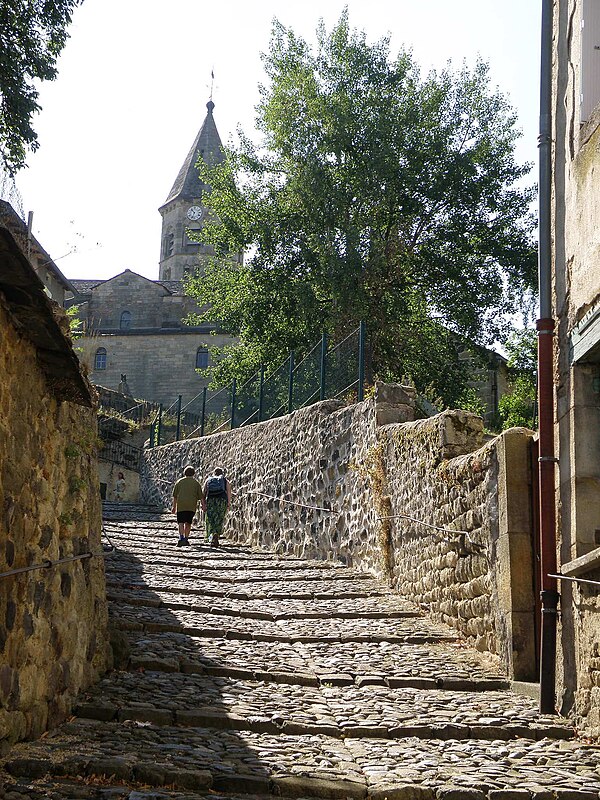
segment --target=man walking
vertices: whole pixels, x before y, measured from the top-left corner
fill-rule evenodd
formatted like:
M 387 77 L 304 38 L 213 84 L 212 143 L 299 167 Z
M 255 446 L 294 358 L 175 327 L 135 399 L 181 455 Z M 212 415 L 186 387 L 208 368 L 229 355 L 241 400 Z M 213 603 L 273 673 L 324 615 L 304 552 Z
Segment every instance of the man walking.
M 195 470 L 192 466 L 187 466 L 184 470 L 184 476 L 177 481 L 173 488 L 173 495 L 172 512 L 177 514 L 177 520 L 179 532 L 179 539 L 176 546 L 188 546 L 192 522 L 196 511 L 198 502 L 203 498 L 202 488 L 199 482 L 194 478 Z
M 201 503 L 206 516 L 206 535 L 211 547 L 219 547 L 219 536 L 222 534 L 226 512 L 231 502 L 231 488 L 222 468 L 215 468 L 213 473 L 205 482 L 202 492 Z

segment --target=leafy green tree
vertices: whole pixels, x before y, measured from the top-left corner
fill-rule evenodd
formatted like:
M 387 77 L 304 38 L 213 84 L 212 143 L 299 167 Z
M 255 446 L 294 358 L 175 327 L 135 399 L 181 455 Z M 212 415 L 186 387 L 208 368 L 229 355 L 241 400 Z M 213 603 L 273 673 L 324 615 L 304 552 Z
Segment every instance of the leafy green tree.
M 508 359 L 509 380 L 511 385 L 511 391 L 499 399 L 499 415 L 502 429 L 513 427 L 526 427 L 531 429 L 535 428 L 537 395 L 536 388 L 537 362 L 537 335 L 535 329 L 528 328 L 513 332 L 506 344 Z
M 455 405 L 467 381 L 466 363 L 458 358 L 457 335 L 484 345 L 506 335 L 509 315 L 519 308 L 535 281 L 534 222 L 529 212 L 532 190 L 519 187 L 531 167 L 514 162 L 515 115 L 502 95 L 489 87 L 488 67 L 479 61 L 473 69 L 445 70 L 422 77 L 409 51 L 391 59 L 387 38 L 370 45 L 364 33 L 350 30 L 347 10 L 331 33 L 319 26 L 316 50 L 276 21 L 269 51 L 263 57 L 267 78 L 257 110 L 257 125 L 264 138 L 260 148 L 241 132 L 239 146 L 228 148 L 226 162 L 212 169 L 200 162 L 201 176 L 213 188 L 206 201 L 214 211 L 213 223 L 206 226 L 201 237 L 221 254 L 243 251 L 249 254 L 243 265 L 221 257 L 189 283 L 189 291 L 211 307 L 203 319 L 214 319 L 241 340 L 215 368 L 219 381 L 242 376 L 262 362 L 274 365 L 290 347 L 300 351 L 318 339 L 322 329 L 339 338 L 364 319 L 368 325 L 370 375 L 390 380 L 411 376 L 420 391 L 428 387 L 448 405 Z
M 24 166 L 27 148 L 34 150 L 38 147 L 37 136 L 31 124 L 33 115 L 40 109 L 35 81 L 53 80 L 57 75 L 56 60 L 68 37 L 67 30 L 74 8 L 81 4 L 82 0 L 0 0 L 0 162 L 11 176 Z
M 78 306 L 74 305 L 64 310 L 68 318 L 70 334 L 73 341 L 75 341 L 83 336 L 83 324 L 79 314 L 80 310 Z

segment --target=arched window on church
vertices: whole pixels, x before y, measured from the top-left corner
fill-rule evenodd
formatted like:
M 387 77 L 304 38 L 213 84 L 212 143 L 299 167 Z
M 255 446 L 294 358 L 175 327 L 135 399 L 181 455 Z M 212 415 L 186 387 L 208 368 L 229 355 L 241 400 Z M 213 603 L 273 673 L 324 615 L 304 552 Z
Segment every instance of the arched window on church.
M 96 350 L 94 362 L 94 370 L 105 370 L 107 365 L 107 352 L 105 348 L 101 347 Z
M 126 310 L 122 312 L 120 320 L 120 330 L 126 330 L 131 328 L 132 317 L 131 312 Z
M 208 367 L 209 363 L 209 353 L 208 348 L 204 347 L 198 347 L 196 354 L 196 369 L 204 369 Z
M 163 242 L 163 257 L 166 258 L 173 254 L 174 244 L 174 233 L 169 233 L 165 235 Z

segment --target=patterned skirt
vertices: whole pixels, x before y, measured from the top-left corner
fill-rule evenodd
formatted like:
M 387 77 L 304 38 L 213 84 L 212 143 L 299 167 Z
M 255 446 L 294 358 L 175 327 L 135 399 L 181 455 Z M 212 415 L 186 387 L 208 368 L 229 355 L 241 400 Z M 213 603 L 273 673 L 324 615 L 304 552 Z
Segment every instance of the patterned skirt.
M 218 497 L 216 498 L 207 498 L 206 523 L 206 535 L 208 539 L 214 535 L 219 536 L 222 534 L 227 508 L 227 499 Z

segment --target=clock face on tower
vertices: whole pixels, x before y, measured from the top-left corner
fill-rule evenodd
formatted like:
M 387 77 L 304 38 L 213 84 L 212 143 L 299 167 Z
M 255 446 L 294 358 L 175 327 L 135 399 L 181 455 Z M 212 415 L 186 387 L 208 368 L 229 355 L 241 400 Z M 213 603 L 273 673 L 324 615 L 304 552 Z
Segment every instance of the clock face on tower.
M 186 216 L 191 221 L 198 221 L 203 215 L 203 211 L 201 207 L 196 205 L 192 205 L 188 210 Z

